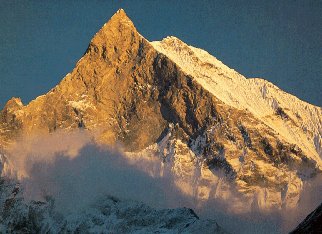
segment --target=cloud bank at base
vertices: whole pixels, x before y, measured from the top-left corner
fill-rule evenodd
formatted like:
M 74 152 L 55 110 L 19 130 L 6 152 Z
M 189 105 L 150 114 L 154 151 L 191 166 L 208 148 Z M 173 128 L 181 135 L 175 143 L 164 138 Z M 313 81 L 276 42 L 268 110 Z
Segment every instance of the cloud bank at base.
M 152 176 L 146 173 L 152 171 L 157 175 L 159 170 L 164 170 L 163 162 L 157 157 L 150 155 L 138 160 L 129 160 L 120 149 L 112 148 L 95 144 L 92 135 L 85 131 L 76 131 L 68 133 L 59 132 L 46 136 L 29 137 L 16 143 L 9 151 L 9 162 L 3 173 L 8 176 L 15 177 L 19 179 L 24 188 L 24 195 L 27 200 L 43 200 L 47 196 L 54 197 L 56 208 L 60 213 L 75 211 L 75 209 L 84 209 L 104 195 L 114 196 L 122 200 L 133 200 L 140 201 L 157 208 L 167 208 L 186 207 L 193 208 L 199 215 L 214 219 L 229 231 L 246 233 L 253 232 L 270 233 L 283 232 L 293 229 L 319 202 L 319 191 L 322 191 L 321 178 L 317 178 L 305 187 L 299 207 L 291 212 L 274 210 L 264 213 L 258 210 L 243 214 L 237 214 L 226 212 L 233 200 L 221 200 L 197 201 L 195 197 L 190 197 L 181 193 L 175 185 L 175 179 L 169 167 L 161 176 Z

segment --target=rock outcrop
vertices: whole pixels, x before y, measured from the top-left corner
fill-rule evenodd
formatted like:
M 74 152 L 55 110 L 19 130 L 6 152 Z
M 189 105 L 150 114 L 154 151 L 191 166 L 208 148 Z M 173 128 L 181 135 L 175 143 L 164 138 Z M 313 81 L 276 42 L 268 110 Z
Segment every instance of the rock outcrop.
M 310 105 L 280 90 L 269 82 L 258 79 L 247 79 L 205 52 L 185 44 L 178 39 L 173 37 L 165 39 L 161 42 L 150 42 L 140 35 L 135 27 L 123 10 L 119 10 L 100 30 L 91 41 L 84 55 L 78 62 L 73 70 L 55 87 L 46 94 L 37 98 L 24 106 L 19 99 L 14 98 L 10 100 L 0 114 L 0 142 L 3 150 L 18 138 L 39 133 L 50 133 L 60 129 L 68 131 L 79 127 L 95 133 L 96 141 L 103 144 L 122 144 L 126 151 L 131 152 L 131 157 L 148 151 L 159 156 L 170 164 L 179 181 L 178 186 L 183 192 L 204 200 L 229 196 L 230 186 L 246 198 L 247 202 L 242 204 L 248 207 L 255 206 L 264 209 L 274 207 L 294 207 L 300 196 L 303 182 L 321 172 L 321 155 L 322 113 L 321 108 Z M 192 184 L 192 177 L 197 178 Z

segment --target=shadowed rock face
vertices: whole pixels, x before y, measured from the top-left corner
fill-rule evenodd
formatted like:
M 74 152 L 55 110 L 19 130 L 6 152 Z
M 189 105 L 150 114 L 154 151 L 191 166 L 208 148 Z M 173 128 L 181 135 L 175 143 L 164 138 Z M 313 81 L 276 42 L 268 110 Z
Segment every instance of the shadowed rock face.
M 153 144 L 159 142 L 169 130 L 172 134 L 172 140 L 176 141 L 180 140 L 194 156 L 199 158 L 203 164 L 200 170 L 209 170 L 215 174 L 219 171 L 223 171 L 229 181 L 236 185 L 238 191 L 251 196 L 255 191 L 265 189 L 266 199 L 259 205 L 265 207 L 287 205 L 293 206 L 297 202 L 302 186 L 302 181 L 310 178 L 320 171 L 318 163 L 295 144 L 288 141 L 246 109 L 241 110 L 224 103 L 198 83 L 193 76 L 186 74 L 176 63 L 163 53 L 159 52 L 143 37 L 138 33 L 135 27 L 124 11 L 120 10 L 101 29 L 92 39 L 86 52 L 73 69 L 60 83 L 46 94 L 37 98 L 24 107 L 17 97 L 10 100 L 0 114 L 0 142 L 3 149 L 17 138 L 26 134 L 48 133 L 61 129 L 69 130 L 79 128 L 97 132 L 96 137 L 97 142 L 107 144 L 121 143 L 128 152 L 140 151 Z M 279 109 L 279 115 L 286 119 L 286 114 Z
M 307 234 L 322 233 L 322 204 L 318 207 L 305 218 L 290 234 Z

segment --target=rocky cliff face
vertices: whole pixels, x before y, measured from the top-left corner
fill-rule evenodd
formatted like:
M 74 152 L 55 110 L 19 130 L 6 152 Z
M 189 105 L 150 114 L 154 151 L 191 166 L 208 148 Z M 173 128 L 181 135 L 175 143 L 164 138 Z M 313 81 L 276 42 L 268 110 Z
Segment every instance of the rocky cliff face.
M 50 133 L 59 129 L 69 131 L 78 127 L 94 132 L 98 143 L 111 144 L 121 143 L 130 157 L 140 157 L 144 151 L 157 155 L 171 166 L 177 178 L 178 187 L 185 193 L 203 200 L 232 196 L 232 190 L 248 201 L 238 204 L 249 207 L 255 206 L 263 209 L 282 206 L 291 207 L 295 206 L 299 198 L 303 183 L 321 172 L 321 155 L 322 113 L 321 108 L 310 105 L 280 90 L 269 82 L 259 79 L 247 79 L 202 50 L 189 46 L 174 37 L 167 38 L 160 42 L 150 42 L 138 33 L 135 27 L 123 10 L 119 10 L 101 29 L 92 39 L 86 52 L 73 69 L 60 83 L 46 94 L 37 98 L 25 106 L 16 97 L 10 100 L 0 113 L 0 138 L 1 146 L 4 150 L 19 137 L 41 133 Z

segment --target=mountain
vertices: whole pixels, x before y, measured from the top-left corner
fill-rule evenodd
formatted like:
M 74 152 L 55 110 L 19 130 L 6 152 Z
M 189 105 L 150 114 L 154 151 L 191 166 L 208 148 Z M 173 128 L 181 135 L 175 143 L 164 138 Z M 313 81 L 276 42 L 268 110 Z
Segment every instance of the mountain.
M 254 207 L 264 209 L 287 207 L 295 207 L 299 199 L 304 183 L 322 171 L 322 108 L 306 103 L 281 90 L 270 82 L 256 78 L 248 79 L 225 65 L 205 51 L 188 45 L 173 36 L 156 42 L 150 42 L 140 35 L 132 22 L 123 10 L 119 10 L 94 36 L 82 58 L 78 61 L 72 72 L 67 74 L 61 82 L 47 93 L 24 105 L 18 97 L 9 100 L 0 114 L 0 140 L 2 151 L 6 153 L 8 148 L 18 139 L 32 135 L 53 133 L 58 130 L 69 131 L 80 128 L 95 133 L 96 143 L 110 145 L 121 144 L 130 159 L 148 154 L 156 155 L 171 168 L 175 176 L 175 184 L 186 196 L 193 196 L 202 201 L 216 199 L 225 199 L 236 196 L 236 202 L 230 205 L 240 211 Z
M 322 204 L 321 204 L 305 218 L 290 234 L 299 234 L 303 233 L 310 234 L 318 233 L 322 233 L 322 225 L 321 227 L 322 219 Z
M 63 215 L 54 209 L 55 204 L 53 199 L 47 197 L 46 201 L 26 201 L 23 197 L 23 192 L 15 182 L 1 179 L 0 194 L 0 227 L 1 233 L 201 233 L 215 233 L 222 234 L 227 233 L 215 221 L 209 220 L 202 220 L 195 214 L 193 210 L 187 208 L 167 209 L 159 210 L 153 209 L 143 203 L 131 201 L 122 201 L 114 197 L 108 196 L 104 196 L 89 207 L 82 210 L 77 210 Z

